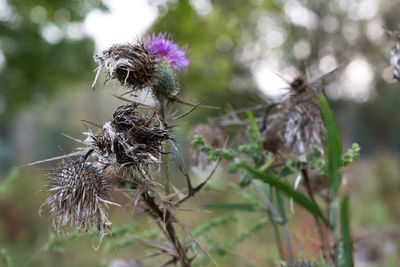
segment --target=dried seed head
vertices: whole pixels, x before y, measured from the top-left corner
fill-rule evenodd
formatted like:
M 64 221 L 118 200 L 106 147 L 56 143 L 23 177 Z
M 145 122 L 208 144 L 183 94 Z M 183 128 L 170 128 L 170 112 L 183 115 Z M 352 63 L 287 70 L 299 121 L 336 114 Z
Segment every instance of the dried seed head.
M 108 204 L 114 204 L 106 200 L 109 195 L 109 187 L 107 182 L 100 172 L 89 163 L 78 161 L 64 163 L 59 167 L 53 170 L 49 175 L 50 182 L 48 184 L 51 195 L 42 205 L 41 210 L 45 207 L 49 208 L 52 218 L 54 228 L 59 232 L 69 227 L 75 227 L 81 233 L 86 233 L 92 225 L 95 225 L 99 234 L 103 236 L 105 232 L 111 232 L 111 223 L 107 217 Z
M 303 76 L 298 76 L 290 85 L 293 93 L 281 103 L 278 105 L 277 112 L 267 123 L 266 138 L 264 146 L 267 150 L 269 146 L 274 149 L 270 152 L 279 152 L 283 151 L 296 154 L 300 159 L 304 160 L 307 152 L 317 151 L 323 153 L 325 140 L 325 128 L 316 93 L 319 89 L 317 87 L 309 85 Z
M 156 69 L 157 61 L 154 55 L 146 49 L 144 43 L 139 41 L 135 44 L 116 44 L 107 50 L 95 55 L 95 60 L 99 65 L 99 72 L 102 67 L 106 67 L 108 76 L 112 79 L 116 79 L 123 85 L 134 91 L 149 87 L 153 85 L 158 75 Z
M 158 162 L 158 156 L 161 151 L 161 145 L 164 140 L 171 139 L 166 130 L 160 129 L 154 121 L 154 116 L 144 117 L 135 111 L 137 104 L 131 103 L 119 107 L 115 112 L 112 120 L 106 123 L 99 134 L 95 135 L 89 134 L 88 142 L 94 149 L 94 155 L 97 156 L 97 161 L 105 166 L 109 166 L 119 168 L 126 166 L 140 167 L 152 163 Z
M 389 33 L 395 40 L 395 44 L 392 49 L 391 54 L 391 58 L 390 62 L 392 66 L 394 69 L 394 78 L 400 81 L 400 32 L 396 31 L 394 32 L 389 32 Z

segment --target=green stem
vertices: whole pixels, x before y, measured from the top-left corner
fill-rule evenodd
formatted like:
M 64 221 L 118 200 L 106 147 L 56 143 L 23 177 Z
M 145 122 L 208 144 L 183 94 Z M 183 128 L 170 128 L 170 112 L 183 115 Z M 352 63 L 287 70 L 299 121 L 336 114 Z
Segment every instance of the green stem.
M 260 197 L 265 203 L 268 208 L 268 214 L 273 226 L 276 242 L 281 259 L 285 259 L 287 261 L 291 264 L 294 262 L 294 258 L 291 243 L 290 235 L 288 229 L 287 224 L 281 214 L 280 214 L 270 198 L 272 198 L 272 192 L 267 193 L 263 193 L 253 180 L 251 184 Z M 283 230 L 285 241 L 287 257 L 283 248 L 283 244 L 279 229 L 277 221 L 283 226 Z

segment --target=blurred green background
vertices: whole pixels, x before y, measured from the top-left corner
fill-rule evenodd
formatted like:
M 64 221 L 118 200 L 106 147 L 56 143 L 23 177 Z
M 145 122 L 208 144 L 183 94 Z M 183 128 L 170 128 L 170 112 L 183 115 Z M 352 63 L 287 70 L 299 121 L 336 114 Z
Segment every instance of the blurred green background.
M 205 103 L 209 105 L 240 108 L 275 98 L 284 84 L 274 72 L 278 72 L 287 79 L 307 68 L 315 77 L 345 63 L 340 69 L 323 80 L 325 91 L 332 102 L 340 127 L 344 150 L 356 141 L 362 148 L 361 158 L 344 172 L 345 191 L 350 194 L 352 205 L 352 224 L 357 266 L 396 266 L 400 261 L 400 197 L 398 193 L 400 189 L 400 84 L 395 82 L 389 62 L 393 42 L 384 31 L 400 29 L 399 12 L 399 1 L 360 0 L 335 0 L 331 1 L 307 0 L 161 0 L 114 1 L 40 0 L 34 1 L 0 0 L 0 243 L 1 255 L 8 255 L 16 266 L 94 266 L 107 265 L 115 259 L 129 260 L 143 257 L 149 253 L 140 243 L 119 250 L 93 249 L 99 241 L 92 237 L 71 240 L 62 245 L 64 252 L 48 248 L 51 228 L 47 212 L 40 217 L 37 212 L 48 193 L 40 192 L 46 180 L 45 173 L 38 168 L 23 166 L 30 162 L 70 152 L 78 145 L 64 137 L 63 133 L 80 138 L 84 127 L 80 120 L 85 119 L 101 123 L 110 118 L 114 108 L 122 103 L 110 94 L 123 92 L 115 83 L 99 84 L 95 91 L 91 90 L 95 66 L 92 55 L 105 45 L 110 45 L 115 41 L 107 39 L 107 34 L 114 32 L 122 33 L 128 42 L 147 32 L 171 32 L 179 45 L 189 44 L 191 63 L 188 72 L 179 75 L 183 98 L 194 103 L 207 97 Z M 216 177 L 206 193 L 200 194 L 191 206 L 202 211 L 195 213 L 182 213 L 182 218 L 192 230 L 220 215 L 230 222 L 200 239 L 223 266 L 273 266 L 278 258 L 272 234 L 268 225 L 236 246 L 230 254 L 222 253 L 217 247 L 261 217 L 256 214 L 220 212 L 208 213 L 201 205 L 216 202 L 241 202 L 244 196 L 256 198 L 250 188 L 239 193 L 235 185 L 238 177 L 230 177 L 221 172 Z M 203 110 L 194 111 L 177 129 L 177 139 L 183 154 L 187 153 L 189 131 L 197 124 L 212 116 L 222 115 L 223 111 Z M 314 243 L 295 231 L 310 224 L 311 220 L 297 207 L 299 219 L 294 219 L 291 224 L 293 234 L 298 240 L 297 252 L 306 258 L 317 259 Z M 112 208 L 111 219 L 116 227 L 134 219 L 140 231 L 152 231 L 146 219 L 140 212 L 134 214 L 127 208 L 122 209 Z M 112 11 L 116 6 L 125 11 L 124 16 L 133 20 L 129 23 L 115 23 L 120 17 Z M 140 16 L 143 7 L 151 10 L 152 18 Z M 144 261 L 144 266 L 158 266 L 158 260 Z M 134 25 L 143 25 L 142 21 L 150 21 L 149 25 L 133 31 Z M 107 14 L 107 21 L 102 21 L 100 14 Z M 205 259 L 198 264 L 202 266 L 209 264 Z M 52 167 L 55 163 L 43 167 Z

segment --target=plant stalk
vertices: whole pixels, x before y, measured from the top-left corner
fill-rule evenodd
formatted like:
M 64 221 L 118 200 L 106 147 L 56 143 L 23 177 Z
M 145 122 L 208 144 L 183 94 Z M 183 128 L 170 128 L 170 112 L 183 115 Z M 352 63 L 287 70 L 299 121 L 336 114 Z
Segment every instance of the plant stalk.
M 154 220 L 159 221 L 165 221 L 165 231 L 162 231 L 166 236 L 168 240 L 172 243 L 178 255 L 178 259 L 182 266 L 187 267 L 191 266 L 191 262 L 189 257 L 187 256 L 185 247 L 181 243 L 176 233 L 176 231 L 172 224 L 173 218 L 170 211 L 166 210 L 165 213 L 163 211 L 157 204 L 154 198 L 146 192 L 142 194 L 142 198 L 150 210 L 152 216 Z
M 168 195 L 170 192 L 170 184 L 169 165 L 169 161 L 170 157 L 169 152 L 170 147 L 169 140 L 165 140 L 163 145 L 163 149 L 164 153 L 162 162 L 164 166 L 164 171 L 163 169 L 165 180 L 165 191 Z M 166 120 L 164 100 L 160 100 L 160 114 L 162 122 L 163 127 L 165 130 L 168 129 L 168 124 Z
M 324 258 L 329 264 L 333 264 L 334 260 L 334 256 L 332 255 L 330 246 L 329 241 L 327 237 L 327 230 L 318 218 L 314 214 L 313 216 L 320 236 L 321 244 L 321 249 L 323 253 Z M 311 184 L 307 170 L 304 167 L 301 171 L 301 172 L 304 178 L 305 183 L 307 192 L 311 200 L 317 205 L 314 196 L 312 189 Z

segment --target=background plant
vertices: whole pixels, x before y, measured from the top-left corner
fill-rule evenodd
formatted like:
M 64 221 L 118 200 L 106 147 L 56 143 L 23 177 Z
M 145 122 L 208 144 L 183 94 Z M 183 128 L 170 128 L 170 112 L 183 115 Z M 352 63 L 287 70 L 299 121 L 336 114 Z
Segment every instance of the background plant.
M 303 96 L 301 102 L 286 100 L 282 103 L 277 115 L 286 112 L 286 107 L 288 103 L 295 106 L 289 108 L 288 114 L 283 114 L 284 118 L 276 116 L 272 119 L 291 126 L 276 126 L 266 118 L 261 120 L 264 124 L 272 123 L 272 129 L 263 125 L 265 134 L 261 133 L 257 120 L 251 112 L 247 111 L 249 124 L 246 133 L 249 142 L 230 149 L 214 149 L 208 145 L 203 137 L 196 135 L 191 144 L 197 146 L 199 150 L 206 154 L 209 160 L 225 159 L 230 161 L 229 171 L 233 173 L 240 173 L 240 186 L 245 187 L 251 184 L 265 203 L 268 209 L 269 221 L 273 223 L 276 233 L 276 243 L 279 249 L 281 258 L 286 260 L 290 265 L 294 263 L 295 255 L 293 253 L 290 235 L 287 224 L 291 214 L 287 211 L 289 201 L 293 201 L 307 210 L 315 219 L 315 227 L 319 232 L 321 251 L 325 261 L 336 266 L 353 266 L 352 245 L 349 223 L 348 198 L 344 197 L 341 201 L 339 213 L 339 194 L 341 183 L 340 168 L 349 163 L 359 156 L 359 146 L 355 143 L 346 154 L 341 155 L 341 146 L 339 134 L 333 113 L 325 97 L 320 93 L 313 92 L 312 85 L 304 85 L 308 87 L 299 91 L 292 82 L 291 87 L 295 92 L 289 98 L 300 97 L 310 91 L 319 102 L 319 106 L 322 114 L 317 113 L 306 119 L 317 121 L 319 116 L 323 117 L 326 130 L 326 137 L 321 135 L 318 139 L 326 139 L 326 147 L 319 152 L 312 151 L 312 146 L 306 147 L 302 150 L 308 154 L 304 160 L 305 154 L 296 149 L 311 142 L 308 138 L 314 138 L 312 134 L 308 134 L 308 130 L 312 131 L 315 135 L 318 130 L 314 123 L 310 123 L 313 129 L 308 129 L 306 125 L 302 125 L 305 118 L 298 117 L 300 128 L 291 129 L 294 125 L 289 124 L 293 115 L 290 110 L 298 110 L 310 100 Z M 227 125 L 231 116 L 237 124 L 242 124 L 238 113 L 232 113 L 222 120 L 219 124 Z M 287 142 L 287 135 L 293 131 L 299 131 L 294 136 L 305 136 L 305 138 Z M 317 179 L 329 180 L 328 188 L 319 189 L 316 187 Z M 321 203 L 317 202 L 315 194 L 325 195 L 325 207 L 321 209 Z M 301 178 L 308 195 L 296 189 Z M 277 225 L 283 226 L 284 243 L 281 239 Z M 288 183 L 288 178 L 297 176 L 294 187 Z M 314 179 L 310 176 L 313 169 L 317 169 Z M 282 153 L 289 154 L 282 163 Z M 279 134 L 280 129 L 274 127 L 283 127 L 284 132 Z M 302 111 L 301 116 L 307 116 L 306 111 Z M 272 137 L 270 132 L 279 133 Z M 261 185 L 255 182 L 257 180 L 262 181 Z M 264 108 L 268 111 L 272 105 Z M 281 152 L 285 147 L 289 151 Z M 286 118 L 287 122 L 281 122 Z M 343 246 L 343 250 L 338 249 Z

